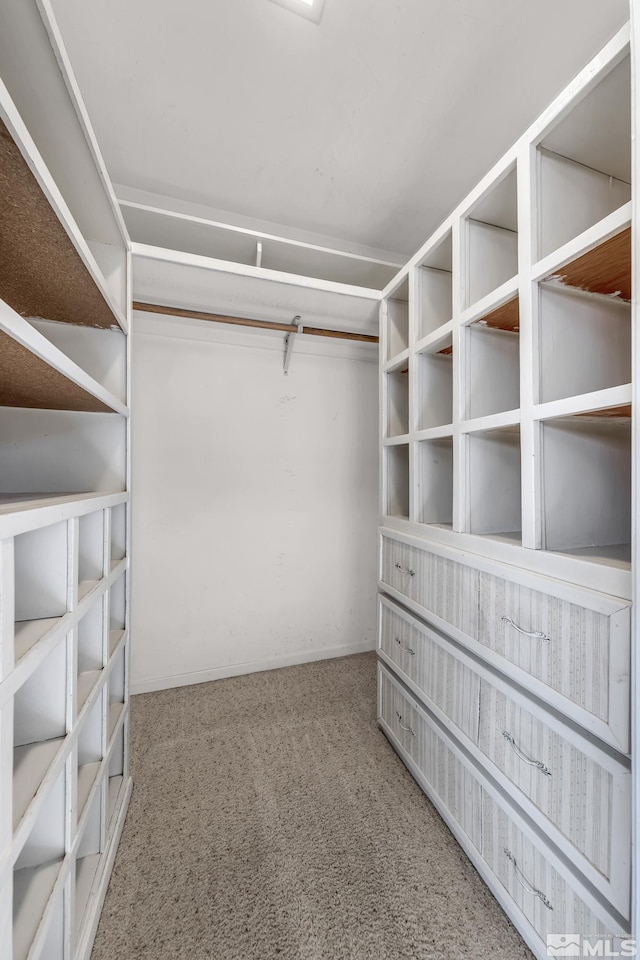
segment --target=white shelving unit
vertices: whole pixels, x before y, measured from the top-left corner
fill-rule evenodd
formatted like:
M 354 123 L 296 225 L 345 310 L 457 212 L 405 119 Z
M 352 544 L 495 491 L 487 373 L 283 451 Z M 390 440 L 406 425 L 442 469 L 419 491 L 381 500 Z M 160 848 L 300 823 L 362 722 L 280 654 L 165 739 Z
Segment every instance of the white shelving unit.
M 8 960 L 85 960 L 90 952 L 131 789 L 127 766 L 129 501 L 128 410 L 129 241 L 48 3 L 10 1 L 5 5 L 0 46 L 0 199 L 4 224 L 0 244 L 0 834 L 0 943 Z
M 632 148 L 637 136 L 637 117 L 632 117 L 630 27 L 626 27 L 595 58 L 460 205 L 382 292 L 380 369 L 381 423 L 380 672 L 379 725 L 436 805 L 537 957 L 547 957 L 546 934 L 574 932 L 594 936 L 638 935 L 637 862 L 632 862 L 632 782 L 638 782 L 636 747 L 629 748 L 630 707 L 637 699 L 632 603 L 638 570 L 632 533 L 636 515 L 637 429 L 633 426 L 634 373 L 632 237 L 638 236 L 632 205 Z M 571 742 L 591 764 L 606 751 L 611 780 L 579 786 L 577 768 L 554 779 Z M 483 798 L 473 815 L 439 790 L 443 767 L 430 759 L 434 731 L 449 742 L 451 780 L 471 804 L 478 790 Z M 568 838 L 579 810 L 586 819 L 582 844 L 597 830 L 598 856 L 621 872 L 613 882 L 603 862 L 596 872 Z M 569 717 L 573 726 L 551 747 L 530 719 L 535 713 L 549 731 Z M 433 637 L 452 660 L 440 682 L 441 660 L 427 657 Z M 475 720 L 467 730 L 457 713 L 464 701 Z M 512 713 L 501 708 L 492 688 L 504 690 Z M 453 662 L 469 650 L 469 675 Z M 532 851 L 518 831 L 526 815 Z M 550 815 L 566 832 L 560 839 L 549 824 Z M 575 714 L 576 702 L 588 703 L 588 714 Z

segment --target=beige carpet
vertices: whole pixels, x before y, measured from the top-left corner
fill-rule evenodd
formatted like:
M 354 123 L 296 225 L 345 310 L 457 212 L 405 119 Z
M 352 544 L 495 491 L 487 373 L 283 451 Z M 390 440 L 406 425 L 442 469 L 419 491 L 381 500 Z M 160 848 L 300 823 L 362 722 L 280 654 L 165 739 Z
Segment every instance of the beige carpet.
M 272 960 L 463 960 L 490 957 L 494 960 L 530 960 L 531 955 L 435 811 L 396 756 L 375 723 L 375 656 L 367 654 L 135 697 L 131 706 L 131 767 L 134 778 L 133 796 L 91 960 Z

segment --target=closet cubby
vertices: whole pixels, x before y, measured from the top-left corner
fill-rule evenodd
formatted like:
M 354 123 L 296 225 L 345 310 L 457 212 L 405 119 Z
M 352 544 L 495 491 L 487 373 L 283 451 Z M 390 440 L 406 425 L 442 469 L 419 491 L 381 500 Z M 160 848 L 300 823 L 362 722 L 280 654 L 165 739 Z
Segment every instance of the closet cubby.
M 125 697 L 125 652 L 123 647 L 116 655 L 109 675 L 108 686 L 108 691 L 109 705 L 123 705 Z
M 76 629 L 77 647 L 77 693 L 76 712 L 79 714 L 95 686 L 99 680 L 104 661 L 104 605 L 102 599 L 95 601 L 79 622 Z
M 14 539 L 15 616 L 16 623 L 25 625 L 17 628 L 18 635 L 27 630 L 30 634 L 48 629 L 49 622 L 63 616 L 68 607 L 68 526 L 66 522 L 61 522 L 17 535 Z M 20 636 L 21 649 L 26 643 L 26 637 Z M 47 621 L 29 626 L 32 621 Z
M 546 421 L 541 424 L 542 474 L 543 545 L 547 550 L 579 555 L 585 559 L 629 563 L 631 534 L 631 408 Z
M 418 301 L 416 313 L 417 317 L 417 337 L 419 341 L 432 334 L 439 328 L 450 321 L 453 315 L 452 300 L 452 238 L 450 230 L 444 240 L 426 256 L 421 264 L 417 266 L 416 288 Z
M 403 444 L 386 446 L 384 453 L 386 480 L 386 514 L 390 516 L 409 519 L 409 444 Z
M 13 874 L 13 960 L 26 960 L 36 937 L 41 922 L 61 872 L 62 856 L 36 867 L 16 869 Z M 64 929 L 64 919 L 62 895 L 52 911 L 52 922 L 45 937 L 45 947 L 40 956 L 53 960 L 63 960 L 64 954 L 59 952 L 60 944 L 60 931 Z M 50 944 L 52 951 L 47 950 Z
M 522 522 L 521 517 L 521 458 L 519 425 L 470 434 L 466 436 L 468 469 L 467 478 L 468 532 L 484 536 L 505 538 L 517 542 L 521 539 Z
M 519 330 L 519 302 L 517 297 L 465 328 L 467 358 L 466 419 L 474 419 L 518 409 L 520 405 L 520 353 Z
M 418 418 L 418 431 L 451 424 L 453 420 L 453 354 L 450 336 L 444 344 L 439 342 L 433 351 L 426 351 L 416 354 L 417 390 L 419 399 Z
M 110 557 L 112 566 L 124 558 L 126 554 L 126 547 L 127 505 L 123 503 L 111 508 L 110 513 Z
M 42 807 L 36 819 L 15 863 L 16 872 L 28 869 L 33 869 L 54 861 L 63 860 L 66 849 L 65 819 L 66 801 L 66 770 L 63 769 L 50 790 L 46 806 Z
M 25 681 L 18 689 L 14 697 L 14 747 L 26 746 L 64 737 L 67 729 L 67 652 L 68 638 L 64 638 Z
M 100 855 L 102 847 L 102 824 L 103 788 L 95 791 L 89 810 L 84 814 L 82 832 L 77 848 L 75 864 L 75 886 L 74 909 L 74 938 L 77 943 L 86 915 L 92 888 L 95 882 L 100 863 Z
M 391 360 L 407 349 L 409 345 L 409 315 L 408 292 L 408 282 L 405 280 L 385 303 L 383 317 L 386 324 L 387 350 L 386 360 Z
M 466 220 L 466 295 L 463 299 L 465 307 L 470 307 L 518 274 L 517 176 L 515 166 L 471 208 Z
M 451 527 L 453 507 L 453 440 L 451 436 L 437 439 L 421 441 L 417 445 L 417 477 L 418 523 Z
M 387 436 L 391 437 L 405 435 L 409 432 L 409 375 L 408 366 L 404 365 L 402 368 L 386 374 L 387 410 Z
M 539 378 L 539 401 L 543 403 L 597 391 L 631 382 L 631 307 L 628 302 L 609 296 L 601 296 L 555 283 L 541 283 L 539 287 L 539 325 L 538 340 L 540 355 Z
M 541 259 L 592 227 L 631 200 L 631 104 L 630 61 L 628 56 L 605 76 L 565 115 L 547 132 L 538 145 L 539 218 L 538 255 Z
M 126 574 L 122 574 L 112 585 L 109 590 L 109 625 L 110 631 L 119 633 L 125 629 L 126 625 Z
M 80 819 L 88 798 L 99 772 L 103 755 L 103 692 L 92 706 L 83 725 L 78 738 L 77 757 L 78 770 L 77 791 L 77 818 Z
M 104 569 L 104 511 L 100 510 L 80 517 L 78 522 L 79 526 L 78 585 L 78 596 L 80 600 L 103 577 Z

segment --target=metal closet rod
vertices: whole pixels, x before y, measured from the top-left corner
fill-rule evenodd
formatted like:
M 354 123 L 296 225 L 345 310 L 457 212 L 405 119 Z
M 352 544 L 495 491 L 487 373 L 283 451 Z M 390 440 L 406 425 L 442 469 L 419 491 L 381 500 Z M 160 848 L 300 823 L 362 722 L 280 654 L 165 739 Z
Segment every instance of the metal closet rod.
M 280 331 L 288 333 L 297 333 L 298 327 L 296 322 L 290 324 L 221 315 L 206 312 L 182 309 L 163 305 L 133 301 L 133 309 L 141 311 L 193 319 L 264 329 Z M 303 326 L 302 334 L 372 343 L 379 343 L 379 338 L 375 336 L 350 332 L 315 327 Z

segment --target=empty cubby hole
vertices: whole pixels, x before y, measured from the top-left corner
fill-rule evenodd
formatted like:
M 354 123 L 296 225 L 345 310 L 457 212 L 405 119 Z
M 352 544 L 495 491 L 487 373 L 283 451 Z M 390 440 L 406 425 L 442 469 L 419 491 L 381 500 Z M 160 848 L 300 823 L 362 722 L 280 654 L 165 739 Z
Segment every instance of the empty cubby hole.
M 387 393 L 387 437 L 406 435 L 409 431 L 409 378 L 408 367 L 385 374 Z
M 468 240 L 467 249 L 467 307 L 472 305 L 518 274 L 517 180 L 515 167 L 486 193 L 471 210 L 467 219 Z
M 521 471 L 520 432 L 517 426 L 497 429 L 468 435 L 468 482 L 467 499 L 469 507 L 469 531 L 474 534 L 501 537 L 517 541 L 521 539 Z
M 386 515 L 409 519 L 409 444 L 387 446 L 384 451 L 386 466 Z
M 467 367 L 466 419 L 474 419 L 516 409 L 520 407 L 520 381 L 519 302 L 517 296 L 494 310 L 489 314 L 469 326 L 466 331 Z
M 453 356 L 450 337 L 445 345 L 441 343 L 431 352 L 424 352 L 416 356 L 417 374 L 417 387 L 419 399 L 418 418 L 418 429 L 427 429 L 451 424 L 453 419 Z
M 406 279 L 391 295 L 386 301 L 384 315 L 386 315 L 387 339 L 387 361 L 406 350 L 409 344 L 408 315 L 408 283 Z
M 78 563 L 79 597 L 83 596 L 94 583 L 102 578 L 104 570 L 104 511 L 102 510 L 79 517 L 79 550 Z
M 631 199 L 631 100 L 630 61 L 628 56 L 609 73 L 557 124 L 545 135 L 538 147 L 539 187 L 538 255 L 541 259 L 602 220 Z
M 449 437 L 422 441 L 417 446 L 417 479 L 418 519 L 419 523 L 447 526 L 452 525 L 453 493 L 453 439 Z
M 452 243 L 450 230 L 444 240 L 425 257 L 421 265 L 417 267 L 418 275 L 418 282 L 417 286 L 419 301 L 417 305 L 418 339 L 428 336 L 452 318 Z

